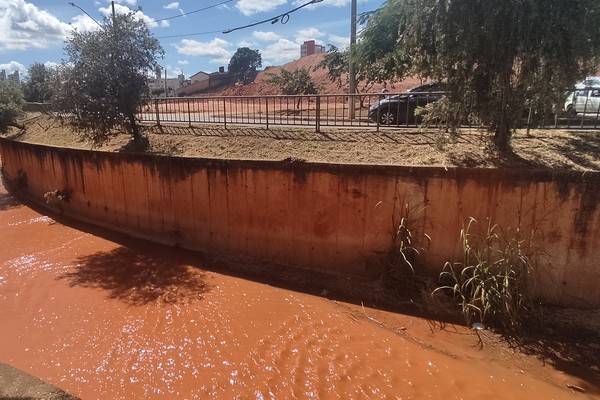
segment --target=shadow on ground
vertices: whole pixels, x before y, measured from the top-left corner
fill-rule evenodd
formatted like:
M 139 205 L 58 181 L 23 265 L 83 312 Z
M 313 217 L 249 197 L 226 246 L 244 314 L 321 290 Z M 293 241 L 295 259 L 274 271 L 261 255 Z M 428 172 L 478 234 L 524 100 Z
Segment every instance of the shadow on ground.
M 509 334 L 503 335 L 504 340 L 516 351 L 529 355 L 533 355 L 543 362 L 551 365 L 558 370 L 579 378 L 595 386 L 595 394 L 600 394 L 600 344 L 600 332 L 596 329 L 587 329 L 585 321 L 581 321 L 581 323 L 575 322 L 566 323 L 562 322 L 546 322 L 542 327 L 519 334 Z M 574 314 L 578 314 L 587 318 L 591 316 L 598 316 L 598 311 L 569 310 Z M 558 308 L 555 312 L 559 315 L 570 311 Z M 578 387 L 573 389 L 579 391 L 584 391 Z M 551 308 L 546 312 L 553 312 Z
M 108 298 L 119 300 L 131 305 L 141 305 L 157 302 L 164 304 L 171 304 L 188 303 L 199 298 L 210 289 L 203 280 L 204 273 L 172 258 L 155 254 L 145 249 L 143 253 L 132 248 L 120 247 L 110 252 L 100 252 L 76 259 L 76 269 L 63 275 L 58 279 L 67 279 L 72 286 L 101 289 L 108 292 Z

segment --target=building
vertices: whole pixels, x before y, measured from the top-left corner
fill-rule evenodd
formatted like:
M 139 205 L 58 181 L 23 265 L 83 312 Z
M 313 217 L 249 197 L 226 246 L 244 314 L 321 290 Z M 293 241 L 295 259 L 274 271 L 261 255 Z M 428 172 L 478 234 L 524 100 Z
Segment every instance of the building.
M 0 73 L 0 80 L 4 81 L 5 80 L 14 81 L 12 82 L 19 83 L 20 81 L 20 75 L 18 70 L 13 72 L 13 73 L 7 75 L 5 70 L 1 70 Z
M 178 95 L 178 91 L 184 84 L 185 79 L 183 74 L 179 74 L 177 78 L 152 78 L 148 79 L 148 85 L 153 95 L 159 97 L 174 97 Z
M 308 40 L 310 41 L 306 41 L 301 45 L 300 52 L 300 56 L 303 57 L 319 53 L 325 53 L 325 46 L 316 44 L 314 40 Z

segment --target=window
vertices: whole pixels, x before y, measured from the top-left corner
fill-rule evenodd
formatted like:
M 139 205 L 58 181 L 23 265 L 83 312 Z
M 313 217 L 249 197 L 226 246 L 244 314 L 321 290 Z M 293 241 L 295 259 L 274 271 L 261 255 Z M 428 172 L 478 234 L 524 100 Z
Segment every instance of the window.
M 600 89 L 592 89 L 591 94 L 590 96 L 593 97 L 600 97 Z

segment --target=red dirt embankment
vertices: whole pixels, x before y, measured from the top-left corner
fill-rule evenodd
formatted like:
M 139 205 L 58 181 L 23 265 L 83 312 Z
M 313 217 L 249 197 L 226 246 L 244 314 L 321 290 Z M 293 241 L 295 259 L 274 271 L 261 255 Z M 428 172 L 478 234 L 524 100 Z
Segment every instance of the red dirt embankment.
M 231 86 L 212 94 L 228 96 L 248 96 L 271 95 L 281 95 L 281 91 L 278 87 L 267 82 L 272 75 L 280 75 L 282 68 L 291 71 L 303 68 L 308 69 L 312 80 L 319 88 L 319 93 L 324 94 L 339 94 L 348 93 L 348 88 L 346 84 L 339 87 L 337 82 L 333 82 L 328 78 L 328 69 L 318 67 L 318 65 L 323 59 L 325 55 L 324 53 L 308 56 L 292 61 L 282 66 L 272 67 L 267 67 L 264 71 L 259 71 L 254 83 L 237 86 Z M 388 82 L 388 89 L 393 92 L 401 92 L 421 84 L 421 80 L 414 78 L 408 78 L 398 82 Z M 383 84 L 376 84 L 367 92 L 378 93 L 383 88 Z M 362 91 L 360 85 L 358 91 Z

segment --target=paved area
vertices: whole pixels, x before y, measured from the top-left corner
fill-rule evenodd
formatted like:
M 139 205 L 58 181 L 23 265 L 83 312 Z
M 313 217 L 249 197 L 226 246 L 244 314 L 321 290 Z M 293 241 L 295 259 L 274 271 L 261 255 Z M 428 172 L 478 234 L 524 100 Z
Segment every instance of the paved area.
M 44 382 L 37 378 L 7 364 L 0 363 L 0 400 L 10 400 L 14 399 L 25 400 L 78 400 L 77 397 L 70 395 L 58 388 Z

